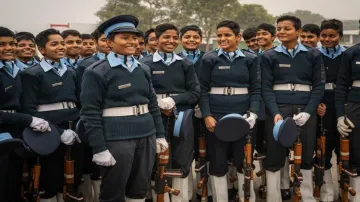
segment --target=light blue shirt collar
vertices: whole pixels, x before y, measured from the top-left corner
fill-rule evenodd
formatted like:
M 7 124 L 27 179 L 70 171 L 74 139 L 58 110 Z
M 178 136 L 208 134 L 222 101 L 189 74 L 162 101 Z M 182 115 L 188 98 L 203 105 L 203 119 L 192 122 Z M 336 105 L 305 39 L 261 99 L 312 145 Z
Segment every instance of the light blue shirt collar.
M 97 52 L 96 54 L 97 58 L 101 60 L 104 59 L 105 59 L 106 56 L 105 53 Z
M 61 59 L 62 63 L 69 67 L 71 67 L 75 69 L 76 69 L 82 60 L 82 59 L 80 56 L 78 59 L 74 59 L 76 60 L 69 58 L 65 57 Z
M 199 49 L 198 49 L 194 51 L 188 51 L 184 50 L 183 49 L 181 53 L 183 57 L 185 57 L 189 60 L 194 64 L 196 63 L 199 58 L 201 53 Z
M 294 47 L 293 52 L 292 52 L 286 48 L 286 47 L 282 45 L 278 45 L 275 49 L 276 52 L 279 52 L 287 55 L 293 58 L 299 53 L 302 51 L 307 52 L 308 50 L 307 48 L 300 43 L 299 43 Z
M 341 55 L 346 49 L 342 46 L 340 45 L 335 46 L 337 47 L 330 48 L 326 48 L 322 46 L 319 49 L 321 53 L 325 56 L 329 57 L 329 58 L 333 59 Z
M 39 63 L 34 57 L 32 61 L 33 63 L 30 65 L 23 62 L 17 58 L 15 61 L 16 66 L 22 71 L 23 71 L 28 68 L 33 66 Z
M 6 71 L 8 75 L 9 75 L 13 78 L 15 78 L 20 70 L 12 60 L 11 62 L 13 66 L 13 71 L 11 75 L 8 71 Z M 4 62 L 2 60 L 0 63 L 0 69 L 1 69 L 6 66 L 2 63 Z
M 61 63 L 62 68 L 59 68 L 59 70 L 56 70 L 52 65 L 47 62 L 46 62 L 45 58 L 43 58 L 40 63 L 40 65 L 44 71 L 44 72 L 48 72 L 48 71 L 52 70 L 61 77 L 62 77 L 67 70 L 67 66 L 64 64 L 62 60 L 60 60 L 60 65 Z
M 222 48 L 221 47 L 218 51 L 218 56 L 223 55 L 232 62 L 234 60 L 239 57 L 246 57 L 244 54 L 239 48 L 235 50 L 235 54 L 233 59 L 231 60 L 225 51 L 224 52 Z
M 153 56 L 153 62 L 157 62 L 162 61 L 165 65 L 165 62 L 161 56 L 158 51 L 156 51 Z M 168 65 L 168 66 L 175 62 L 177 60 L 182 60 L 183 58 L 174 53 L 173 52 L 173 56 L 172 60 Z
M 130 72 L 131 72 L 140 64 L 132 55 L 130 56 L 126 56 L 133 60 L 133 61 L 130 67 L 127 66 L 124 61 L 125 60 L 120 57 L 118 55 L 118 58 L 114 52 L 111 52 L 106 56 L 109 63 L 111 67 L 114 67 L 121 66 L 126 69 Z

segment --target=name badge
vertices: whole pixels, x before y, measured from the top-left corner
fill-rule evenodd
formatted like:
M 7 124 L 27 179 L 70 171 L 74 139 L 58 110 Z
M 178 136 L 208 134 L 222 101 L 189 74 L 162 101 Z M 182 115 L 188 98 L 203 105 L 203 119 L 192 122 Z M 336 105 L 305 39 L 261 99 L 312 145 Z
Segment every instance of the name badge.
M 219 70 L 226 70 L 230 69 L 230 66 L 219 66 Z
M 282 68 L 290 68 L 291 66 L 291 64 L 279 64 L 279 67 Z
M 360 61 L 356 61 L 356 65 L 360 65 Z
M 14 86 L 12 85 L 10 86 L 9 86 L 4 89 L 5 91 L 6 92 L 12 88 Z
M 131 83 L 127 83 L 129 84 L 126 84 L 118 86 L 118 89 L 122 89 L 131 87 Z
M 152 72 L 155 76 L 156 73 L 156 75 L 165 74 L 165 71 L 154 71 Z
M 63 83 L 61 82 L 56 83 L 52 84 L 52 87 L 54 87 L 63 85 Z

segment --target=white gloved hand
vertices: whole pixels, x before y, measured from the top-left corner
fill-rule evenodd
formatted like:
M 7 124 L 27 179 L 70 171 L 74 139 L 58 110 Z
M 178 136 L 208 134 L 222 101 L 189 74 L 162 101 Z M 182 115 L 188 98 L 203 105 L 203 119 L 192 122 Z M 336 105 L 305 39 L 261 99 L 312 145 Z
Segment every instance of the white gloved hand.
M 195 114 L 194 112 L 195 117 L 200 118 L 202 118 L 202 114 L 199 106 L 197 104 L 194 109 Z
M 166 151 L 168 148 L 168 144 L 165 138 L 157 138 L 156 141 L 156 153 L 160 153 Z
M 250 115 L 248 118 L 247 114 L 243 115 L 243 118 L 250 124 L 250 128 L 251 130 L 254 126 L 256 122 L 256 120 L 258 117 L 255 113 L 251 112 L 250 111 Z
M 174 107 L 176 103 L 175 102 L 171 97 L 166 97 L 168 98 L 159 99 L 158 102 L 158 106 L 162 109 L 168 110 L 173 108 Z
M 105 151 L 98 153 L 94 154 L 92 160 L 94 162 L 98 165 L 103 166 L 112 166 L 116 164 L 116 161 L 112 155 L 109 151 L 110 150 L 105 150 Z
M 61 142 L 62 142 L 67 145 L 72 145 L 75 141 L 76 139 L 80 144 L 81 142 L 81 141 L 78 136 L 75 132 L 69 129 L 68 129 L 64 130 L 64 131 L 61 136 Z
M 51 131 L 51 129 L 48 122 L 43 119 L 35 117 L 32 117 L 32 121 L 30 125 L 31 128 L 35 131 L 45 132 L 46 131 Z
M 346 119 L 346 123 L 345 121 L 345 117 L 343 116 L 342 116 L 337 119 L 337 129 L 340 134 L 344 136 L 348 136 L 349 135 L 348 133 L 352 132 L 352 129 L 349 128 L 353 128 L 355 127 L 354 125 L 349 118 Z
M 298 114 L 293 116 L 293 119 L 298 126 L 302 126 L 305 125 L 305 124 L 310 117 L 310 114 L 309 114 L 305 112 L 302 112 Z

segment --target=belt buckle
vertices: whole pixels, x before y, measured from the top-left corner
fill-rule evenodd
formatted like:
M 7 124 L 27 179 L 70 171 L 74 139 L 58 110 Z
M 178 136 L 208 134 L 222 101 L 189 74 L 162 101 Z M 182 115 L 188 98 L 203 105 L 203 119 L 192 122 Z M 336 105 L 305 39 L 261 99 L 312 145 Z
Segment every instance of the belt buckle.
M 295 91 L 296 89 L 295 90 L 296 85 L 291 83 L 292 84 L 288 84 L 291 91 Z
M 235 90 L 231 87 L 227 87 L 226 89 L 225 87 L 225 93 L 226 91 L 225 95 L 233 95 L 234 92 L 232 91 Z
M 140 112 L 140 106 L 138 105 L 134 106 L 133 107 L 134 115 L 136 116 L 141 115 Z

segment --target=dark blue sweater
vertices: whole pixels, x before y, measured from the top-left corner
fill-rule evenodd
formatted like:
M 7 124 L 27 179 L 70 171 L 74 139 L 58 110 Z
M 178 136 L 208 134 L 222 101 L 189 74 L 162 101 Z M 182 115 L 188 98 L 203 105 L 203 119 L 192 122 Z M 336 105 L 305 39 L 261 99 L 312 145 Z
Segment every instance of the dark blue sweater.
M 202 57 L 202 65 L 200 71 L 201 94 L 200 107 L 203 117 L 209 116 L 213 113 L 227 114 L 232 113 L 243 113 L 250 109 L 258 115 L 261 98 L 261 87 L 260 82 L 257 77 L 260 74 L 258 66 L 257 57 L 253 54 L 247 52 L 243 52 L 246 57 L 238 57 L 232 63 L 223 55 L 218 56 L 218 51 L 213 51 L 206 54 Z M 248 88 L 249 94 L 243 95 L 217 95 L 209 94 L 212 87 L 239 87 Z M 222 66 L 228 66 L 231 68 L 219 68 Z
M 323 64 L 322 55 L 319 50 L 312 48 L 307 48 L 309 51 L 301 51 L 293 58 L 283 53 L 275 51 L 275 49 L 268 50 L 262 54 L 261 61 L 262 93 L 266 106 L 270 111 L 273 117 L 274 116 L 281 113 L 278 108 L 278 104 L 291 104 L 306 105 L 304 111 L 310 114 L 314 114 L 324 94 L 325 88 L 325 74 Z M 288 91 L 273 91 L 273 85 L 278 84 L 290 84 L 304 84 L 312 86 L 312 92 Z M 286 64 L 287 67 L 283 67 L 281 64 Z

